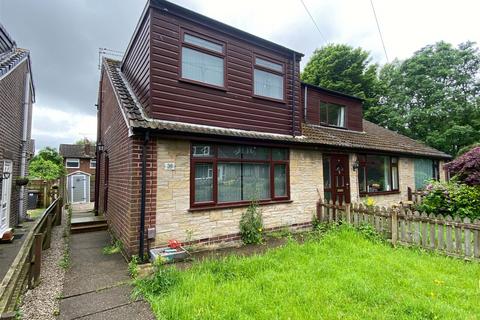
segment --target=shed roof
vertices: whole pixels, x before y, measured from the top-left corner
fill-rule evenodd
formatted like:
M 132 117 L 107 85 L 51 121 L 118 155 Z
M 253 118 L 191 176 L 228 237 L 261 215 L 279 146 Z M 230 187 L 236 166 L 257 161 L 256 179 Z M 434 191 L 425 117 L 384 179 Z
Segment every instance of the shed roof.
M 149 118 L 137 101 L 127 81 L 123 76 L 120 70 L 120 61 L 104 58 L 103 65 L 112 84 L 119 102 L 128 124 L 131 129 L 139 129 L 160 131 L 166 133 L 172 133 L 176 132 L 205 135 L 267 140 L 292 144 L 304 144 L 331 147 L 339 147 L 345 149 L 361 151 L 373 151 L 416 156 L 422 156 L 447 159 L 452 158 L 447 154 L 430 147 L 420 142 L 379 126 L 363 119 L 363 132 L 352 131 L 302 123 L 302 136 L 285 135 L 262 132 L 235 129 L 162 120 Z

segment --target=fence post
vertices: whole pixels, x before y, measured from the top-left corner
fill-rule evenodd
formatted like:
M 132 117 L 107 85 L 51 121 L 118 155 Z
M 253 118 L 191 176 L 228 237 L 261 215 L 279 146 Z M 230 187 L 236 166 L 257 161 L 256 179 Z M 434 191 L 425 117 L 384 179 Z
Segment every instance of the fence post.
M 34 235 L 34 255 L 33 274 L 33 278 L 34 282 L 33 287 L 35 287 L 39 284 L 40 280 L 41 261 L 42 259 L 42 240 L 43 234 L 39 233 Z
M 324 222 L 323 219 L 324 219 L 323 208 L 322 202 L 321 199 L 317 202 L 317 216 L 319 220 L 319 221 Z
M 345 207 L 346 215 L 346 219 L 348 224 L 352 223 L 351 222 L 351 210 L 350 203 L 346 203 Z
M 47 224 L 45 232 L 45 241 L 43 249 L 45 250 L 50 248 L 51 244 L 52 222 L 53 224 L 52 218 L 52 214 L 48 212 L 46 224 L 47 222 Z
M 59 197 L 57 201 L 56 207 L 56 211 L 55 226 L 57 226 L 61 225 L 62 221 L 62 214 L 63 202 L 63 198 L 61 197 Z
M 391 217 L 391 235 L 392 245 L 395 246 L 398 240 L 398 213 L 396 209 L 390 209 Z

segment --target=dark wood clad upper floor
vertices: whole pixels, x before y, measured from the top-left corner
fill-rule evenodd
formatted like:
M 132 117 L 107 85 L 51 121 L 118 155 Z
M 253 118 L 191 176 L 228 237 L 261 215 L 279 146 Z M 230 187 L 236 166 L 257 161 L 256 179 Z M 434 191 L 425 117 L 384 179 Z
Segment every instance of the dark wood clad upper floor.
M 302 84 L 301 98 L 302 110 L 302 120 L 308 124 L 322 125 L 357 131 L 363 131 L 363 105 L 361 99 L 307 84 Z M 332 119 L 333 117 L 339 115 L 338 118 Z M 339 113 L 337 110 L 341 110 Z
M 122 70 L 138 99 L 150 117 L 165 120 L 281 134 L 301 134 L 301 85 L 299 79 L 299 65 L 301 54 L 247 34 L 177 6 L 164 1 L 152 1 L 138 27 L 123 63 Z M 206 83 L 194 80 L 185 70 L 187 53 L 190 56 L 195 55 L 216 66 L 223 66 L 223 72 L 219 72 L 208 80 L 214 83 Z M 284 87 L 274 92 L 268 88 L 265 96 L 260 89 L 254 87 L 254 79 L 268 80 L 270 76 L 275 79 L 277 88 Z

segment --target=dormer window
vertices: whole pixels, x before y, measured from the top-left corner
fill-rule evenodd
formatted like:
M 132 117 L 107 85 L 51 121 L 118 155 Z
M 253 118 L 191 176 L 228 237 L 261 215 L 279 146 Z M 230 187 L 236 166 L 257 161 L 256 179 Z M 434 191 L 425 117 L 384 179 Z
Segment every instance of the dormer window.
M 255 57 L 254 66 L 254 96 L 264 97 L 277 100 L 284 101 L 284 68 L 283 64 L 264 59 L 263 58 Z
M 183 33 L 183 40 L 181 52 L 181 79 L 222 88 L 224 87 L 225 64 L 224 61 L 224 44 L 216 41 L 208 40 L 202 37 L 187 33 Z
M 337 104 L 332 103 L 320 102 L 320 123 L 325 125 L 339 127 L 343 128 L 346 126 L 345 121 L 345 106 Z

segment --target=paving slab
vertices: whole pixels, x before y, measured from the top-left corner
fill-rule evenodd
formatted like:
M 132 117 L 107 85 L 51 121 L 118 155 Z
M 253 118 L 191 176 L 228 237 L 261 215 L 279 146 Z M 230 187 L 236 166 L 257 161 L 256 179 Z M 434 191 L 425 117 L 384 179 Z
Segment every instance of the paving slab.
M 85 315 L 97 313 L 106 310 L 121 306 L 124 306 L 132 303 L 131 294 L 132 288 L 128 285 L 123 285 L 104 290 L 87 293 L 72 297 L 63 299 L 60 304 L 61 311 L 61 315 L 60 319 L 74 319 Z
M 87 316 L 81 318 L 81 319 L 90 320 L 134 320 L 138 319 L 147 320 L 152 320 L 156 318 L 153 315 L 149 310 L 148 304 L 144 301 L 137 301 L 127 305 L 123 306 L 114 308 L 97 313 Z
M 155 319 L 148 304 L 143 301 L 132 301 L 131 296 L 132 287 L 128 273 L 128 266 L 123 256 L 119 253 L 108 255 L 103 254 L 102 248 L 110 244 L 111 240 L 107 230 L 87 233 L 71 235 L 70 243 L 71 253 L 71 268 L 67 271 L 60 306 L 60 319 L 147 319 Z

